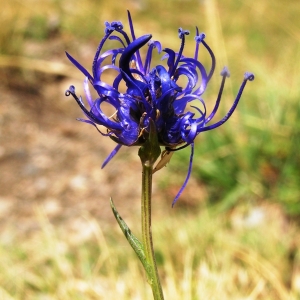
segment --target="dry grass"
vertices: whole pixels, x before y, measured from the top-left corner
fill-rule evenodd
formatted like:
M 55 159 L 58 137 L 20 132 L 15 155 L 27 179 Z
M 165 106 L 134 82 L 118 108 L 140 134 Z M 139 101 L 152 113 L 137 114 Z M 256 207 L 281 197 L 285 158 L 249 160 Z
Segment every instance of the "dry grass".
M 263 206 L 252 208 L 234 210 L 230 216 L 216 216 L 205 210 L 193 216 L 177 212 L 167 219 L 155 218 L 154 233 L 157 259 L 165 293 L 166 299 L 218 299 L 222 300 L 247 299 L 296 299 L 300 295 L 298 250 L 299 242 L 299 235 L 293 226 L 289 224 L 278 207 Z M 144 273 L 132 250 L 127 244 L 116 225 L 104 231 L 100 222 L 88 214 L 58 225 L 52 224 L 49 220 L 45 208 L 37 206 L 35 219 L 37 228 L 27 233 L 12 235 L 14 228 L 8 228 L 1 234 L 0 255 L 0 287 L 1 299 L 124 299 L 152 299 L 150 288 L 145 282 Z M 130 220 L 135 223 L 139 220 Z

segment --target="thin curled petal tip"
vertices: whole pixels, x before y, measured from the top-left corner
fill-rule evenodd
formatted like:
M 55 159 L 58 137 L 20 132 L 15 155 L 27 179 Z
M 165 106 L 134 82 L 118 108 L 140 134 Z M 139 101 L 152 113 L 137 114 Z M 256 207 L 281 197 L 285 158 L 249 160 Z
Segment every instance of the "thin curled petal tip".
M 244 79 L 246 80 L 253 81 L 255 78 L 254 74 L 250 72 L 246 72 L 244 75 Z
M 68 88 L 65 92 L 65 95 L 68 96 L 71 94 L 75 94 L 75 86 L 71 85 L 70 84 L 69 90 Z

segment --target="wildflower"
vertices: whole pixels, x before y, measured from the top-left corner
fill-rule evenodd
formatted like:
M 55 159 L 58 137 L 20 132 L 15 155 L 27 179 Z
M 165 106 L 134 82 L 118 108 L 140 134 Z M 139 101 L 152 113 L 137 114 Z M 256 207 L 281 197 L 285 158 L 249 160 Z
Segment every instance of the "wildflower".
M 187 177 L 182 187 L 172 203 L 174 205 L 187 183 L 191 172 L 194 149 L 194 140 L 199 133 L 217 128 L 229 119 L 234 111 L 239 101 L 247 81 L 255 79 L 252 73 L 246 73 L 238 93 L 231 108 L 223 119 L 211 125 L 207 125 L 215 115 L 218 109 L 226 79 L 230 74 L 226 67 L 221 71 L 222 81 L 215 105 L 211 113 L 207 114 L 205 103 L 202 96 L 215 70 L 215 58 L 213 52 L 204 40 L 206 34 L 200 33 L 196 27 L 196 43 L 194 57 L 185 57 L 183 53 L 186 37 L 190 32 L 179 27 L 178 34 L 181 44 L 178 52 L 168 48 L 162 49 L 160 41 L 153 41 L 151 34 L 146 35 L 136 38 L 130 13 L 128 12 L 131 40 L 124 30 L 121 22 L 106 23 L 105 34 L 97 49 L 93 62 L 91 74 L 69 54 L 65 53 L 69 59 L 86 77 L 84 84 L 85 96 L 90 108 L 86 107 L 81 97 L 77 98 L 74 85 L 65 92 L 67 96 L 72 95 L 88 119 L 78 119 L 96 127 L 101 134 L 109 137 L 117 143 L 116 147 L 103 163 L 102 168 L 112 159 L 122 146 L 142 145 L 148 137 L 150 120 L 154 121 L 159 144 L 167 148 L 162 157 L 162 166 L 169 160 L 169 156 L 175 151 L 191 146 L 191 154 Z M 198 61 L 198 51 L 201 43 L 208 52 L 211 59 L 211 68 L 207 71 L 202 63 Z M 158 53 L 165 52 L 161 60 L 166 60 L 166 66 L 160 65 L 151 68 L 151 60 L 154 49 L 157 49 Z M 101 80 L 102 74 L 109 69 L 117 71 L 117 75 L 111 85 Z M 120 47 L 100 53 L 107 40 L 114 40 L 120 43 Z M 115 113 L 110 118 L 105 114 L 100 106 L 104 103 L 108 103 L 114 107 Z M 148 43 L 148 49 L 144 61 L 141 57 L 140 49 Z M 98 94 L 98 99 L 93 100 L 89 88 L 89 82 Z M 182 87 L 178 83 L 181 76 L 186 78 L 186 85 Z M 125 93 L 120 92 L 121 81 L 126 84 L 127 89 Z M 107 128 L 107 132 L 102 132 L 96 125 L 101 125 Z M 104 60 L 111 57 L 111 63 L 103 65 Z

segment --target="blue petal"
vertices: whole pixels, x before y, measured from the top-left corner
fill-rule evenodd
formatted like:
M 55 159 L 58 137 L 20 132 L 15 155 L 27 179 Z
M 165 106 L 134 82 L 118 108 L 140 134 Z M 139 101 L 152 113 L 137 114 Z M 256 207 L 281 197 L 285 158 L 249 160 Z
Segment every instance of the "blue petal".
M 154 48 L 157 48 L 159 54 L 161 51 L 161 44 L 157 41 L 155 41 L 151 42 L 150 40 L 149 45 L 149 46 L 145 60 L 144 69 L 145 74 L 147 74 L 149 71 L 151 63 L 152 53 Z
M 91 94 L 89 89 L 88 82 L 88 77 L 86 77 L 84 81 L 84 90 L 86 97 L 86 98 L 88 102 L 90 107 L 94 106 L 93 105 L 93 102 Z
M 218 122 L 214 124 L 200 129 L 199 127 L 198 131 L 200 132 L 201 131 L 207 131 L 218 127 L 225 123 L 230 117 L 234 111 L 238 104 L 241 96 L 248 80 L 250 81 L 254 80 L 254 75 L 251 73 L 246 73 L 244 79 L 243 84 L 242 82 L 241 86 L 232 106 L 228 112 L 223 119 L 222 119 Z
M 122 53 L 125 50 L 122 48 L 117 49 L 109 50 L 105 52 L 100 56 L 99 57 L 96 64 L 95 69 L 97 75 L 95 76 L 95 80 L 100 79 L 97 71 L 100 67 L 102 63 L 108 56 L 112 55 L 112 64 L 115 65 L 115 61 L 118 54 Z
M 177 58 L 174 64 L 174 66 L 170 73 L 171 76 L 173 76 L 175 71 L 176 70 L 178 65 L 180 61 L 183 56 L 182 55 L 184 47 L 185 41 L 185 35 L 189 35 L 190 32 L 188 30 L 184 30 L 181 28 L 179 28 L 178 33 L 179 33 L 179 37 L 181 40 L 181 45 L 179 51 L 177 55 Z
M 123 80 L 124 80 L 129 90 L 136 90 L 135 86 L 133 86 L 132 82 L 134 82 L 136 86 L 139 86 L 142 91 L 143 91 L 145 87 L 145 83 L 142 82 L 135 79 L 132 75 L 130 68 L 130 62 L 133 55 L 152 38 L 152 35 L 145 35 L 135 40 L 125 49 L 120 58 L 119 65 L 120 69 L 123 71 L 122 74 L 126 73 L 126 76 L 123 76 Z M 129 78 L 130 80 L 127 79 Z
M 193 159 L 194 151 L 194 143 L 191 143 L 191 152 L 189 164 L 188 172 L 185 180 L 183 184 L 178 193 L 173 201 L 172 206 L 173 208 L 175 204 L 183 191 L 187 184 L 190 177 L 191 172 L 192 168 Z
M 181 62 L 185 62 L 190 64 L 193 65 L 193 64 L 197 66 L 200 71 L 202 78 L 200 87 L 195 91 L 194 90 L 194 94 L 198 95 L 199 97 L 205 91 L 208 81 L 208 79 L 206 71 L 204 67 L 200 62 L 195 60 L 192 58 L 183 58 L 182 57 Z M 193 68 L 193 66 L 190 67 Z
M 121 125 L 118 123 L 110 120 L 102 111 L 100 107 L 101 103 L 106 101 L 105 100 L 104 98 L 101 98 L 97 100 L 96 99 L 95 103 L 94 107 L 93 107 L 91 112 L 97 117 L 97 123 L 101 125 L 103 125 L 109 129 L 114 130 L 121 130 L 123 129 Z
M 176 72 L 176 76 L 174 76 L 174 80 L 177 81 L 178 81 L 179 77 L 183 75 L 187 77 L 188 81 L 188 82 L 185 88 L 183 88 L 182 92 L 183 94 L 187 94 L 191 93 L 194 87 L 195 87 L 198 80 L 198 75 L 195 69 L 193 68 L 189 68 L 185 66 L 181 66 L 177 68 Z
M 208 81 L 210 80 L 214 72 L 216 63 L 215 57 L 213 52 L 208 45 L 203 39 L 202 42 L 205 47 L 208 51 L 211 57 L 212 61 L 212 63 L 210 71 L 208 75 Z
M 134 31 L 133 24 L 130 12 L 129 11 L 128 9 L 127 11 L 128 15 L 128 19 L 131 33 L 132 39 L 134 42 L 136 39 Z M 141 58 L 139 50 L 138 49 L 136 54 L 137 56 L 137 65 L 140 70 L 143 70 L 143 67 Z
M 190 123 L 190 129 L 188 130 L 188 134 L 186 134 L 183 130 L 181 133 L 182 138 L 187 144 L 191 144 L 194 140 L 197 135 L 198 127 L 196 123 L 192 123 L 191 125 Z
M 96 81 L 98 82 L 94 82 L 93 85 L 96 91 L 98 92 L 99 96 L 103 96 L 104 95 L 111 98 L 112 100 L 112 104 L 117 107 L 118 103 L 119 92 L 109 85 L 101 81 Z
M 114 36 L 110 36 L 109 39 L 110 40 L 116 40 L 120 42 L 123 46 L 125 48 L 126 47 L 123 41 L 120 37 L 113 35 Z
M 205 122 L 206 123 L 210 122 L 210 121 L 214 116 L 218 109 L 220 101 L 221 101 L 221 97 L 223 92 L 224 87 L 226 78 L 230 76 L 229 69 L 228 71 L 227 67 L 224 67 L 221 73 L 221 76 L 223 76 L 221 84 L 218 95 L 215 105 L 211 113 L 208 117 Z
M 118 144 L 113 150 L 110 154 L 104 161 L 101 167 L 102 170 L 108 163 L 118 152 L 122 146 L 121 144 Z
M 150 112 L 152 108 L 150 104 L 146 100 L 143 92 L 138 84 L 143 82 L 136 80 L 132 81 L 127 75 L 127 74 L 122 71 L 124 70 L 121 70 L 122 77 L 127 79 L 125 80 L 130 83 L 131 88 L 128 88 L 127 92 L 128 94 L 129 95 L 134 97 L 139 96 L 142 98 L 142 103 L 143 101 L 144 107 L 146 112 Z M 146 84 L 145 85 L 146 87 Z
M 111 30 L 108 30 L 106 34 L 99 44 L 94 57 L 92 66 L 93 74 L 94 78 L 96 78 L 97 74 L 97 63 L 100 53 L 105 42 L 109 36 L 112 32 Z
M 171 89 L 174 89 L 178 91 L 181 91 L 181 89 L 171 78 L 169 74 L 163 66 L 159 65 L 156 68 L 159 78 L 161 82 L 162 92 L 162 94 L 164 94 Z
M 167 53 L 168 54 L 164 56 L 163 55 L 162 60 L 166 58 L 167 57 L 168 57 L 167 64 L 169 68 L 169 71 L 167 71 L 171 74 L 173 70 L 175 61 L 175 56 L 176 56 L 175 52 L 171 49 L 167 48 L 166 47 L 163 51 Z
M 82 73 L 91 80 L 93 80 L 93 78 L 85 68 L 74 59 L 71 55 L 66 52 L 66 54 L 68 58 Z

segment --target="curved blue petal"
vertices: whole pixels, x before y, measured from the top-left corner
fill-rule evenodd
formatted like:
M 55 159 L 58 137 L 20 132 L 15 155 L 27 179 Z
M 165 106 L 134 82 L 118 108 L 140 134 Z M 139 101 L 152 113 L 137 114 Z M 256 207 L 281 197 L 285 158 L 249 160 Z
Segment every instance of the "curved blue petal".
M 205 47 L 208 51 L 211 57 L 212 63 L 211 68 L 209 72 L 207 80 L 210 81 L 211 78 L 214 72 L 216 63 L 215 57 L 213 52 L 206 42 L 203 39 L 202 42 Z
M 221 75 L 223 76 L 221 84 L 217 98 L 215 105 L 211 113 L 207 119 L 206 119 L 205 123 L 208 123 L 214 116 L 218 109 L 221 98 L 223 91 L 225 83 L 226 77 L 229 77 L 229 72 L 227 68 L 226 67 L 222 70 Z
M 97 74 L 98 74 L 97 69 L 98 71 L 100 67 L 103 62 L 107 57 L 111 55 L 112 57 L 112 59 L 111 60 L 113 65 L 115 65 L 115 61 L 118 54 L 122 53 L 125 50 L 122 48 L 117 49 L 109 50 L 105 52 L 100 56 L 99 57 L 96 64 L 95 69 Z M 95 77 L 95 81 L 97 79 L 100 79 L 98 75 Z
M 173 88 L 178 91 L 181 91 L 181 89 L 171 78 L 168 71 L 162 66 L 160 65 L 159 64 L 156 68 L 159 78 L 161 82 L 161 87 L 163 95 L 165 93 L 172 88 Z
M 187 68 L 183 66 L 182 66 L 178 68 L 176 72 L 176 76 L 174 76 L 174 80 L 176 81 L 183 75 L 184 77 L 185 75 L 188 80 L 186 87 L 183 88 L 182 93 L 183 94 L 187 94 L 191 93 L 194 88 L 195 87 L 198 80 L 198 75 L 195 69 L 191 68 Z
M 205 68 L 204 67 L 200 62 L 195 60 L 192 58 L 182 58 L 181 61 L 184 62 L 196 65 L 200 71 L 202 78 L 200 87 L 195 91 L 194 90 L 194 94 L 198 95 L 199 96 L 204 93 L 205 90 L 208 82 L 208 79 Z
M 132 87 L 132 88 L 127 90 L 127 94 L 132 97 L 134 97 L 138 99 L 140 98 L 143 101 L 141 101 L 144 105 L 145 111 L 147 112 L 151 111 L 152 108 L 150 103 L 148 103 L 144 95 L 144 94 L 136 82 L 141 82 L 137 80 L 133 81 L 128 77 L 126 76 L 128 75 L 121 70 L 121 74 L 123 78 L 126 77 L 128 82 L 130 82 L 130 84 Z
M 147 74 L 149 72 L 150 68 L 151 60 L 154 47 L 155 48 L 157 48 L 158 53 L 160 53 L 162 48 L 160 42 L 156 41 L 150 41 L 148 51 L 145 59 L 144 70 L 144 74 Z
M 121 75 L 126 74 L 126 76 L 123 76 L 123 80 L 124 80 L 129 90 L 134 92 L 137 89 L 132 85 L 133 81 L 137 87 L 138 85 L 142 91 L 143 91 L 145 87 L 145 83 L 142 82 L 135 79 L 132 75 L 130 68 L 130 62 L 133 55 L 152 38 L 152 35 L 145 35 L 135 40 L 125 49 L 120 58 L 119 65 L 120 69 L 123 71 Z M 130 80 L 127 79 L 129 78 Z
M 107 30 L 106 34 L 102 40 L 101 41 L 99 45 L 95 54 L 92 66 L 93 74 L 94 78 L 96 77 L 97 73 L 96 74 L 97 67 L 97 63 L 100 53 L 105 42 L 112 32 L 113 32 L 114 28 L 111 29 L 109 24 L 110 23 L 106 24 L 107 28 Z
M 162 50 L 167 53 L 166 55 L 162 57 L 162 60 L 166 58 L 168 58 L 167 62 L 168 68 L 169 66 L 169 71 L 167 72 L 171 73 L 172 72 L 174 67 L 175 59 L 176 54 L 175 53 L 172 49 L 166 48 Z
M 103 125 L 109 129 L 112 130 L 121 130 L 123 129 L 120 123 L 113 121 L 110 120 L 102 111 L 100 107 L 101 103 L 106 101 L 102 98 L 95 101 L 95 103 L 91 111 L 95 117 L 96 115 L 97 117 L 97 124 Z
M 198 131 L 206 131 L 211 130 L 220 126 L 226 122 L 230 117 L 234 111 L 237 106 L 243 91 L 248 80 L 250 81 L 254 80 L 254 75 L 251 73 L 246 73 L 245 76 L 244 80 L 241 86 L 232 106 L 228 112 L 223 119 L 222 119 L 218 122 L 212 125 L 202 128 Z
M 93 102 L 91 94 L 89 89 L 88 82 L 89 84 L 88 77 L 86 77 L 84 81 L 84 90 L 86 97 L 87 100 L 91 109 L 92 105 L 93 107 Z
M 109 85 L 104 82 L 100 81 L 98 81 L 93 83 L 93 86 L 98 93 L 100 97 L 104 95 L 111 98 L 112 100 L 112 104 L 115 106 L 117 106 L 119 94 L 119 92 Z
M 117 36 L 113 35 L 109 37 L 109 40 L 116 40 L 120 42 L 123 46 L 125 48 L 126 47 L 125 44 L 121 38 Z
M 172 208 L 175 205 L 178 199 L 182 193 L 187 184 L 191 174 L 193 160 L 194 152 L 194 143 L 191 143 L 191 152 L 189 164 L 188 172 L 185 180 L 182 186 L 174 199 L 172 203 Z

